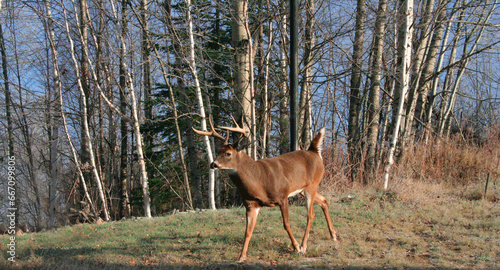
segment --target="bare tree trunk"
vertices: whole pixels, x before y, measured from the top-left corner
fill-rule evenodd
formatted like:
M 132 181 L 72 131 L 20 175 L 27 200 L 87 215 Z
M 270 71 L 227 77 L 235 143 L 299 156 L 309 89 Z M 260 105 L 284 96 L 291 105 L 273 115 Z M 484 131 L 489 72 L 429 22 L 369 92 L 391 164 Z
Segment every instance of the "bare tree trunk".
M 127 169 L 128 163 L 128 136 L 127 121 L 121 117 L 120 120 L 121 145 L 120 152 L 120 205 L 119 205 L 121 217 L 128 217 L 131 213 L 130 202 L 128 190 L 128 173 Z M 126 74 L 126 68 L 125 64 L 126 58 L 126 48 L 122 46 L 125 42 L 121 42 L 119 53 L 119 84 L 120 110 L 123 115 L 127 115 L 127 104 L 125 91 L 127 87 Z M 128 32 L 128 18 L 127 6 L 130 0 L 122 0 L 121 5 L 121 28 L 120 39 L 125 40 Z
M 454 75 L 454 70 L 450 68 L 447 71 L 445 79 L 443 86 L 443 93 L 441 97 L 441 101 L 440 108 L 438 124 L 438 136 L 442 136 L 444 131 L 445 125 L 445 113 L 447 110 L 450 99 L 449 89 Z M 461 26 L 465 11 L 465 9 L 462 9 L 459 15 L 454 38 L 452 42 L 450 55 L 449 58 L 449 62 L 450 64 L 454 62 L 456 57 L 456 53 L 458 48 L 458 42 L 459 38 L 462 34 L 463 30 Z
M 251 99 L 250 110 L 250 149 L 251 157 L 255 160 L 257 160 L 257 134 L 256 111 L 256 107 L 254 79 L 254 50 L 253 39 L 249 28 L 248 17 L 248 0 L 243 0 L 244 3 L 243 14 L 242 18 L 245 18 L 243 22 L 248 42 L 248 51 L 249 75 L 249 86 Z
M 288 77 L 287 52 L 288 44 L 287 21 L 288 21 L 287 17 L 286 12 L 282 11 L 281 13 L 279 25 L 280 31 L 280 56 L 279 63 L 280 71 L 279 98 L 279 135 L 280 135 L 279 142 L 279 153 L 283 154 L 289 151 L 290 148 L 288 144 L 289 142 L 289 112 L 288 110 L 289 106 L 288 81 Z
M 427 96 L 429 92 L 431 92 L 427 99 L 427 104 L 422 104 L 421 112 L 419 118 L 423 120 L 424 124 L 424 141 L 427 142 L 432 132 L 431 123 L 431 119 L 436 92 L 436 88 L 433 87 L 436 78 L 432 78 L 434 70 L 436 70 L 436 62 L 438 59 L 438 53 L 443 39 L 443 35 L 445 27 L 446 13 L 446 7 L 451 0 L 440 0 L 437 9 L 438 14 L 436 20 L 432 38 L 428 54 L 425 61 L 423 72 L 423 77 L 420 88 L 422 88 L 422 95 Z M 439 70 L 443 60 L 438 61 L 438 70 Z
M 447 24 L 443 40 L 441 46 L 440 44 L 440 49 L 438 61 L 436 66 L 434 70 L 436 74 L 440 72 L 444 59 L 447 46 L 447 42 L 449 35 L 451 31 L 451 27 L 453 15 L 452 15 Z M 426 124 L 429 129 L 431 125 L 434 103 L 437 92 L 439 81 L 439 76 L 434 76 L 432 84 L 432 92 L 427 115 L 427 120 Z M 439 120 L 442 114 L 442 109 L 439 113 L 437 126 L 439 126 Z M 454 9 L 458 6 L 459 1 L 455 1 Z M 446 18 L 446 8 L 443 12 L 445 17 L 443 20 L 447 19 Z M 441 100 L 445 99 L 445 95 L 441 95 Z M 445 93 L 445 87 L 443 87 L 443 93 Z M 426 136 L 426 143 L 427 141 L 429 136 Z M 434 131 L 437 131 L 437 128 L 434 128 Z
M 385 31 L 386 21 L 386 16 L 387 0 L 380 0 L 375 25 L 372 59 L 371 75 L 371 82 L 368 105 L 368 131 L 367 138 L 368 136 L 367 161 L 366 167 L 367 171 L 364 182 L 366 185 L 369 181 L 368 178 L 373 179 L 376 169 L 376 154 L 378 143 L 379 124 L 380 106 L 380 85 L 382 69 L 383 40 Z
M 412 33 L 413 31 L 411 27 L 413 23 L 413 0 L 406 0 L 404 7 L 402 4 L 400 11 L 401 17 L 404 21 L 402 28 L 404 34 L 400 40 L 400 44 L 398 47 L 401 51 L 399 52 L 401 59 L 398 69 L 398 73 L 399 89 L 395 90 L 400 92 L 398 101 L 397 110 L 395 117 L 395 123 L 393 126 L 392 138 L 390 142 L 390 146 L 387 157 L 387 162 L 384 171 L 384 189 L 388 189 L 389 175 L 391 167 L 394 162 L 394 155 L 398 142 L 401 120 L 404 114 L 404 105 L 409 85 L 410 75 L 410 70 L 412 38 Z
M 415 119 L 406 123 L 407 127 L 411 129 L 409 135 L 413 134 L 415 130 L 413 126 L 418 127 L 417 123 L 421 123 L 424 109 L 427 103 L 428 88 L 424 87 L 426 63 L 429 62 L 433 65 L 436 63 L 431 63 L 433 58 L 431 50 L 431 46 L 433 33 L 437 35 L 436 27 L 432 27 L 432 22 L 435 4 L 435 0 L 427 0 L 423 8 L 421 21 L 417 27 L 420 33 L 419 42 L 416 48 L 415 63 L 413 67 L 414 73 L 411 89 L 415 94 L 412 99 L 408 100 L 412 102 L 409 104 L 410 111 L 410 115 L 409 119 Z
M 129 92 L 131 103 L 131 107 L 133 119 L 133 128 L 136 138 L 136 148 L 141 175 L 141 182 L 143 197 L 143 204 L 145 215 L 145 217 L 150 218 L 152 217 L 151 212 L 151 206 L 149 189 L 148 178 L 145 160 L 143 150 L 143 146 L 142 135 L 140 131 L 140 124 L 138 114 L 138 105 L 137 105 L 133 83 L 130 75 L 127 76 L 129 83 Z
M 140 4 L 140 8 L 142 31 L 142 64 L 144 96 L 144 116 L 146 125 L 146 129 L 143 136 L 144 140 L 145 157 L 149 160 L 152 156 L 153 152 L 153 140 L 152 133 L 149 127 L 152 120 L 152 111 L 153 107 L 151 95 L 152 88 L 151 77 L 151 62 L 150 58 L 151 42 L 148 17 L 148 0 L 141 0 Z
M 366 11 L 366 5 L 365 0 L 358 0 L 357 4 L 355 32 L 355 39 L 353 45 L 352 68 L 352 72 L 350 84 L 349 110 L 348 129 L 348 149 L 349 161 L 351 169 L 351 180 L 354 181 L 358 174 L 359 167 L 361 160 L 360 129 L 360 124 L 361 106 L 362 102 L 361 98 L 361 80 L 363 61 L 364 40 Z
M 250 61 L 252 56 L 250 54 L 251 46 L 246 26 L 248 22 L 247 11 L 246 13 L 248 1 L 244 0 L 236 0 L 232 2 L 232 45 L 235 51 L 233 60 L 234 70 L 234 77 L 235 105 L 236 119 L 238 120 L 242 119 L 242 127 L 253 132 L 252 121 L 252 102 L 251 75 L 253 73 Z M 252 149 L 250 149 L 250 154 L 252 155 Z M 251 134 L 252 138 L 255 134 Z
M 55 42 L 55 37 L 53 21 L 50 3 L 48 0 L 45 0 L 46 16 L 46 29 L 48 33 L 48 39 L 52 55 L 52 72 L 54 92 L 54 97 L 50 97 L 49 106 L 50 107 L 49 112 L 52 112 L 52 117 L 52 125 L 47 128 L 50 130 L 49 142 L 50 140 L 50 147 L 49 151 L 50 159 L 49 165 L 50 169 L 49 194 L 48 228 L 52 228 L 57 226 L 57 196 L 58 198 L 57 190 L 57 186 L 59 182 L 59 168 L 57 160 L 59 137 L 60 115 L 60 111 L 58 106 L 54 106 L 53 111 L 52 110 L 52 100 L 59 101 L 59 94 L 61 93 L 62 85 L 59 72 L 58 63 L 58 57 Z
M 315 5 L 314 0 L 306 0 L 306 20 L 304 29 L 305 33 L 304 40 L 305 40 L 304 57 L 303 61 L 304 63 L 302 83 L 302 89 L 300 94 L 299 113 L 299 144 L 303 150 L 307 148 L 312 139 L 312 133 L 311 112 L 312 108 L 311 101 L 312 96 L 313 68 L 314 61 L 313 54 L 315 43 Z
M 194 39 L 192 21 L 190 9 L 191 9 L 191 0 L 185 0 L 188 7 L 189 38 L 190 52 L 189 65 L 193 78 L 195 86 L 197 99 L 201 117 L 202 117 L 201 126 L 202 130 L 207 130 L 205 108 L 202 94 L 198 78 L 195 56 L 194 45 Z M 215 200 L 215 173 L 213 169 L 209 169 L 209 205 L 210 209 L 214 210 L 216 209 Z M 203 136 L 203 140 L 204 142 L 209 164 L 211 164 L 214 160 L 212 152 L 212 147 L 208 136 Z
M 97 219 L 98 214 L 94 206 L 94 204 L 89 194 L 85 178 L 81 166 L 82 165 L 78 160 L 77 152 L 72 141 L 68 127 L 67 121 L 64 112 L 64 104 L 62 92 L 62 87 L 58 87 L 59 92 L 58 95 L 60 108 L 59 108 L 62 121 L 62 125 L 71 150 L 73 160 L 77 169 L 78 175 L 81 181 L 82 187 L 84 193 L 84 197 L 88 200 L 89 205 L 92 212 Z M 54 40 L 50 39 L 51 47 L 55 49 L 55 45 Z M 54 49 L 55 58 L 57 64 L 57 55 L 55 50 Z M 58 65 L 54 66 L 57 70 L 59 69 Z
M 85 110 L 88 112 L 90 108 L 89 95 L 90 91 L 87 78 L 88 72 L 87 60 L 85 56 L 85 51 L 84 47 L 87 47 L 88 35 L 85 12 L 84 11 L 87 7 L 87 0 L 79 0 L 81 22 L 78 22 L 77 27 L 79 27 L 79 33 L 81 41 L 80 69 L 77 74 L 83 89 L 79 89 L 85 93 L 80 100 L 80 109 L 82 113 L 80 115 L 80 141 L 80 158 L 83 168 L 83 172 L 86 179 L 97 181 L 93 176 L 92 172 L 93 168 L 91 164 L 90 149 L 88 149 L 90 140 L 87 136 L 85 131 L 84 122 L 90 122 L 90 115 L 86 114 L 84 119 L 83 104 L 87 104 Z M 75 16 L 77 16 L 76 5 L 74 2 Z
M 423 11 L 422 19 L 416 28 L 420 30 L 420 35 L 418 38 L 418 44 L 415 50 L 415 58 L 413 61 L 412 81 L 409 90 L 408 103 L 406 115 L 406 120 L 404 124 L 403 139 L 403 144 L 406 145 L 409 143 L 415 132 L 414 125 L 416 117 L 415 116 L 420 114 L 417 111 L 417 103 L 420 98 L 422 100 L 420 104 L 426 103 L 427 95 L 423 96 L 423 93 L 419 86 L 421 79 L 424 59 L 427 53 L 429 43 L 430 29 L 431 29 L 430 25 L 432 17 L 432 13 L 434 6 L 434 0 L 427 0 L 426 4 L 422 7 Z
M 185 164 L 183 152 L 181 155 L 181 161 L 184 172 L 183 171 L 186 195 L 189 182 L 189 178 L 191 178 L 193 189 L 192 207 L 200 209 L 203 208 L 203 199 L 201 191 L 201 178 L 198 166 L 197 153 L 194 142 L 193 120 L 190 116 L 185 119 L 187 128 L 185 131 L 185 137 L 187 144 L 187 166 Z M 175 65 L 180 67 L 184 64 L 181 58 L 180 51 L 181 47 L 175 27 L 174 23 L 172 21 L 172 10 L 170 5 L 170 1 L 165 1 L 164 8 L 166 20 L 166 24 L 168 28 L 168 34 L 174 37 L 171 42 L 175 56 Z M 172 109 L 174 113 L 174 122 L 177 130 L 179 126 L 177 116 L 177 107 L 176 96 L 172 88 L 167 70 L 167 65 L 160 55 L 156 47 L 152 47 L 154 51 L 161 68 L 163 77 L 169 91 L 172 105 Z M 188 114 L 192 112 L 189 107 L 190 101 L 184 85 L 184 80 L 178 80 L 177 85 L 180 99 L 179 108 L 182 114 Z M 173 77 L 181 77 L 181 68 L 174 68 Z M 178 141 L 179 147 L 179 151 L 183 151 L 182 140 Z M 179 129 L 176 133 L 183 134 Z M 186 170 L 189 166 L 189 171 Z
M 264 67 L 263 90 L 263 109 L 262 107 L 263 115 L 263 122 L 262 126 L 263 128 L 262 145 L 262 149 L 261 158 L 266 158 L 269 154 L 269 148 L 271 128 L 271 120 L 272 122 L 271 113 L 271 108 L 269 102 L 269 61 L 273 39 L 273 22 L 271 19 L 269 22 L 269 36 L 268 49 L 265 54 L 263 63 Z M 269 6 L 269 0 L 267 0 L 267 6 Z

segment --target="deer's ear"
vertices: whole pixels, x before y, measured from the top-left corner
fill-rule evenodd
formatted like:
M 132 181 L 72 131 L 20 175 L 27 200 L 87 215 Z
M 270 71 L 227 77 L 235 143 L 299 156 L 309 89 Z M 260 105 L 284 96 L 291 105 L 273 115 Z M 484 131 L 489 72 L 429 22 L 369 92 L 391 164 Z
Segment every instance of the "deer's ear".
M 248 146 L 249 142 L 249 141 L 248 137 L 242 136 L 236 141 L 236 142 L 232 144 L 232 147 L 238 151 L 238 152 L 244 149 Z

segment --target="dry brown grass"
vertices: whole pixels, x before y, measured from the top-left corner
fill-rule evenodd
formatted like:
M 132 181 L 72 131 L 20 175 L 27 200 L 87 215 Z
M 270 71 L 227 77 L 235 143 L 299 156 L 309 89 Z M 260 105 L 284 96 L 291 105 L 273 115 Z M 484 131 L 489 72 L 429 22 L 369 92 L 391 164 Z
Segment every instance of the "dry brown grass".
M 480 139 L 466 138 L 460 135 L 456 135 L 449 139 L 444 140 L 437 138 L 426 144 L 422 143 L 411 145 L 395 166 L 394 172 L 394 178 L 398 179 L 409 179 L 437 183 L 445 183 L 453 185 L 458 184 L 469 184 L 484 180 L 488 172 L 496 179 L 500 174 L 500 128 L 491 128 L 487 133 L 487 137 Z
M 500 182 L 500 127 L 492 127 L 485 134 L 483 138 L 469 137 L 458 134 L 449 139 L 431 138 L 427 143 L 421 142 L 412 144 L 408 146 L 406 151 L 399 157 L 391 169 L 389 187 L 399 189 L 404 188 L 407 183 L 414 185 L 418 183 L 423 186 L 419 190 L 428 190 L 425 184 L 433 184 L 434 189 L 441 185 L 447 189 L 473 185 L 484 186 L 489 174 L 491 183 Z M 349 190 L 362 188 L 361 181 L 363 165 L 360 165 L 360 176 L 351 181 L 350 170 L 346 155 L 345 145 L 338 144 L 331 146 L 324 151 L 325 173 L 321 186 L 325 193 L 343 192 Z M 370 181 L 370 186 L 378 187 L 382 185 L 385 156 L 383 155 L 376 174 Z M 477 198 L 479 193 L 468 195 Z

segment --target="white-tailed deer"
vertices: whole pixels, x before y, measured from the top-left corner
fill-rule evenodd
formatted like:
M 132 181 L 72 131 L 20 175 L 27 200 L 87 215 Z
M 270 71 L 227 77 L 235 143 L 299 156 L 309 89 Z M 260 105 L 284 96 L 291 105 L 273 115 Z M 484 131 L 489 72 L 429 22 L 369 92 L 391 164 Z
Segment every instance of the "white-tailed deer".
M 242 262 L 246 260 L 248 247 L 256 222 L 260 208 L 266 206 L 270 207 L 279 206 L 281 210 L 284 226 L 291 240 L 294 249 L 302 255 L 306 252 L 308 238 L 314 216 L 313 203 L 319 204 L 324 213 L 332 239 L 337 240 L 335 231 L 332 224 L 326 199 L 316 192 L 323 175 L 324 169 L 321 153 L 325 130 L 321 129 L 319 133 L 313 140 L 308 150 L 300 150 L 284 154 L 276 157 L 255 161 L 243 151 L 239 151 L 237 144 L 233 145 L 228 144 L 229 133 L 226 138 L 216 132 L 210 120 L 211 132 L 194 130 L 197 134 L 215 137 L 224 140 L 224 146 L 218 150 L 218 155 L 216 159 L 209 167 L 216 169 L 227 170 L 232 181 L 236 186 L 246 208 L 246 229 L 244 242 L 239 261 Z M 302 192 L 306 195 L 308 212 L 307 219 L 307 224 L 301 247 L 294 237 L 289 226 L 288 198 Z M 246 136 L 246 131 L 239 127 L 234 118 L 236 127 L 218 127 L 226 130 L 241 133 L 240 139 Z

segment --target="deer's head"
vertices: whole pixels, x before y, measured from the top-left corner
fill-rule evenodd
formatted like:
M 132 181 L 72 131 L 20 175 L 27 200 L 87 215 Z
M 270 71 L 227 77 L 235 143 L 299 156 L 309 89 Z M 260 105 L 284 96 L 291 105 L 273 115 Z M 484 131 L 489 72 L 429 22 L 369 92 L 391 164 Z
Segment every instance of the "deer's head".
M 240 161 L 240 157 L 243 153 L 239 152 L 245 147 L 244 142 L 246 138 L 246 130 L 238 125 L 236 121 L 232 117 L 234 124 L 235 122 L 236 127 L 217 127 L 220 129 L 226 130 L 227 133 L 225 137 L 218 133 L 215 129 L 212 122 L 211 118 L 209 118 L 209 122 L 211 130 L 210 132 L 206 131 L 200 131 L 193 128 L 196 133 L 200 135 L 209 136 L 220 139 L 224 142 L 223 146 L 217 151 L 217 156 L 214 162 L 210 163 L 210 168 L 213 169 L 236 170 L 237 166 Z M 229 132 L 235 132 L 240 134 L 240 135 L 236 142 L 232 144 L 229 143 Z

